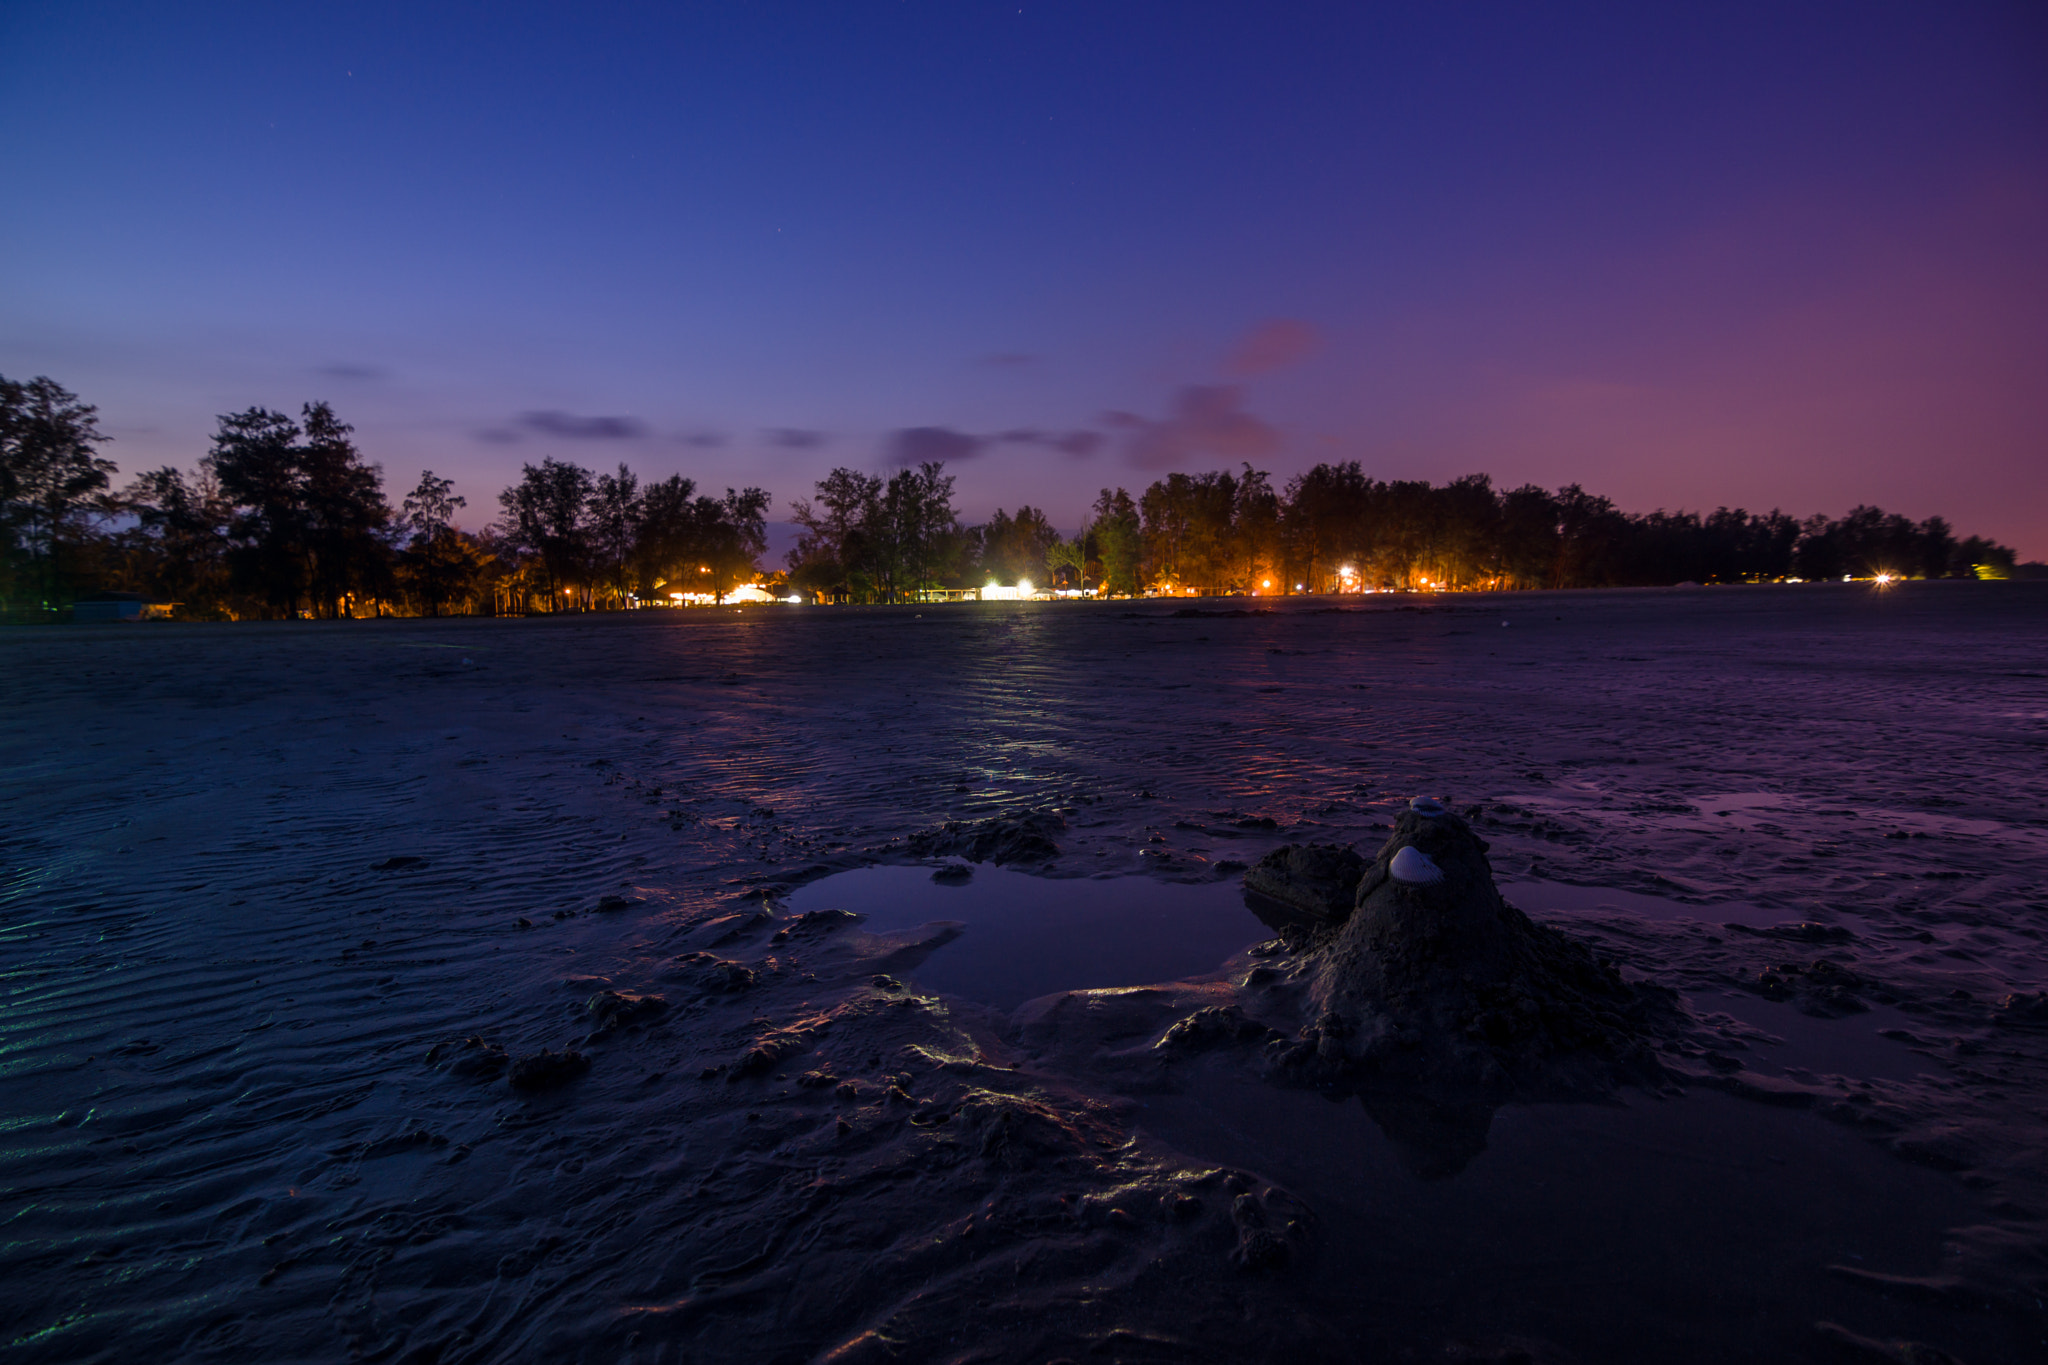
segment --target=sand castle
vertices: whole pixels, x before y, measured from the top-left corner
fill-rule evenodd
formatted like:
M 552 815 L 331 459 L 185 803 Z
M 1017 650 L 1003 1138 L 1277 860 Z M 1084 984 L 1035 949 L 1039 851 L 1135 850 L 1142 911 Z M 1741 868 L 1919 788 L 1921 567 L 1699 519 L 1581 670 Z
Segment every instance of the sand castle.
M 1416 798 L 1371 863 L 1341 858 L 1335 850 L 1278 849 L 1245 876 L 1248 890 L 1305 914 L 1282 926 L 1288 948 L 1246 979 L 1248 990 L 1294 996 L 1304 1028 L 1269 1043 L 1264 1054 L 1273 1068 L 1322 1080 L 1408 1077 L 1505 1089 L 1599 1086 L 1619 1067 L 1639 1075 L 1655 1065 L 1641 1039 L 1659 995 L 1627 981 L 1576 939 L 1535 923 L 1503 899 L 1493 879 L 1486 846 L 1466 821 L 1432 798 Z M 1330 882 L 1355 867 L 1361 868 L 1345 914 Z

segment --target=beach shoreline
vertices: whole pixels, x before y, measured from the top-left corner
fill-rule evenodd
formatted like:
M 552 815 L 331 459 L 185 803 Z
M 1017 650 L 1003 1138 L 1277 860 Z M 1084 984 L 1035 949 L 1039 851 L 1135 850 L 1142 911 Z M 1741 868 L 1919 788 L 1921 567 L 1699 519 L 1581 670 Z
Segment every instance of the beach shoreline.
M 1966 1360 L 2014 1358 L 2042 1334 L 2048 1180 L 2040 1174 L 2048 1031 L 2025 1004 L 2048 980 L 2048 584 L 1914 583 L 1295 602 L 1202 601 L 677 612 L 529 619 L 36 628 L 0 633 L 9 890 L 0 904 L 9 986 L 0 1167 L 14 1207 L 1 1332 L 22 1359 L 440 1359 L 1185 1358 L 1187 1350 L 1343 1360 L 1529 1348 L 1537 1359 L 1823 1359 L 1867 1341 L 1921 1340 Z M 1106 1054 L 1156 1036 L 1211 983 L 1130 998 L 1129 1037 L 926 992 L 916 978 L 945 935 L 792 918 L 790 896 L 857 867 L 958 859 L 979 832 L 1037 818 L 1054 853 L 996 840 L 1033 874 L 1213 886 L 1285 842 L 1349 843 L 1369 856 L 1418 792 L 1468 811 L 1511 898 L 1682 1001 L 1726 1045 L 1687 1060 L 1682 1099 L 1631 1092 L 1617 1108 L 1512 1104 L 1491 1114 L 1469 1174 L 1422 1180 L 1387 1137 L 1403 1120 L 1265 1084 L 1227 1051 L 1137 1083 Z M 589 1070 L 552 1090 L 453 1069 L 470 1037 L 517 1057 L 575 1048 Z M 1577 1282 L 1529 1266 L 1604 1244 Z M 1287 1245 L 1275 1265 L 1244 1265 L 1255 1222 Z M 663 1003 L 612 1025 L 601 995 Z M 1856 1212 L 1892 1200 L 1892 1232 Z M 1515 1196 L 1545 1178 L 1574 1197 Z M 1545 1241 L 1577 1209 L 1583 1234 Z

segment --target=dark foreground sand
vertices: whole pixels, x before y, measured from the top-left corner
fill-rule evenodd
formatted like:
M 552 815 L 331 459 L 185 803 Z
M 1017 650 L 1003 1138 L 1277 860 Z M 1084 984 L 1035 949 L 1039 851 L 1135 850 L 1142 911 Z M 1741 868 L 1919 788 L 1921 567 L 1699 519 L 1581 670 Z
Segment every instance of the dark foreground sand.
M 0 978 L 0 1357 L 18 1361 L 1831 1360 L 2048 1359 L 2048 1008 L 2048 767 L 2048 590 L 2032 584 L 1917 584 L 1395 600 L 1176 617 L 1168 604 L 747 612 L 551 620 L 75 628 L 0 635 Z M 1057 856 L 1027 864 L 1055 879 L 1124 874 L 1209 885 L 1289 840 L 1379 845 L 1394 810 L 1420 790 L 1472 807 L 1509 897 L 1680 999 L 1686 1026 L 1663 1040 L 1664 1081 L 1577 1104 L 1363 1100 L 1265 1080 L 1249 1046 L 1183 1055 L 1152 1046 L 1178 1017 L 1230 991 L 1253 957 L 1200 984 L 1042 999 L 1011 1013 L 919 988 L 919 970 L 972 941 L 790 912 L 828 873 L 960 847 L 990 826 L 938 827 L 1040 812 Z M 574 1047 L 590 1067 L 547 1089 L 515 1090 L 497 1060 Z

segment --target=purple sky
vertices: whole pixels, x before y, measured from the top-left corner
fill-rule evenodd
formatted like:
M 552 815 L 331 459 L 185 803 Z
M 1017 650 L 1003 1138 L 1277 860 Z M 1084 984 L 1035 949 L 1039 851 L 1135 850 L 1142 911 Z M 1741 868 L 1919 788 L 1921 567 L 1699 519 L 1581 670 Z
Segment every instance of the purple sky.
M 1099 487 L 1249 460 L 1283 477 L 1318 460 L 1356 458 L 1378 477 L 1582 483 L 1633 510 L 1730 505 L 1838 514 L 1859 500 L 1952 522 L 2048 558 L 2048 17 L 2037 3 L 1663 5 L 965 3 L 155 5 L 17 0 L 0 8 L 0 374 L 48 374 L 99 405 L 124 471 L 197 459 L 219 412 L 330 399 L 401 494 L 426 466 L 456 478 L 478 523 L 520 463 L 549 455 L 771 489 L 780 508 L 836 463 L 881 470 L 901 454 L 948 454 L 970 519 L 1029 500 L 1071 526 Z

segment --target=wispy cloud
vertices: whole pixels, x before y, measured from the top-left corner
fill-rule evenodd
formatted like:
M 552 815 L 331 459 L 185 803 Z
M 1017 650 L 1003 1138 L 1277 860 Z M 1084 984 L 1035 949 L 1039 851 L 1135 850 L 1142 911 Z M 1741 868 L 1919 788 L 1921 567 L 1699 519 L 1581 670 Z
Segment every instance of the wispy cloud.
M 891 434 L 887 441 L 888 461 L 894 465 L 909 466 L 929 461 L 956 462 L 973 458 L 983 452 L 988 443 L 986 439 L 948 428 L 928 426 L 902 429 Z
M 557 410 L 541 410 L 523 413 L 518 420 L 522 427 L 544 435 L 577 440 L 611 440 L 636 439 L 645 434 L 645 425 L 636 418 L 621 416 L 582 416 Z
M 1319 330 L 1305 321 L 1281 318 L 1267 321 L 1255 327 L 1242 338 L 1226 362 L 1226 373 L 1234 377 L 1249 378 L 1291 366 L 1305 359 L 1319 349 L 1322 339 Z
M 1065 432 L 1054 432 L 1031 428 L 1004 431 L 989 439 L 1002 443 L 1035 446 L 1059 451 L 1078 458 L 1094 455 L 1106 439 L 1098 432 L 1082 429 Z
M 374 365 L 351 363 L 334 363 L 314 368 L 314 373 L 325 378 L 362 382 L 386 378 L 388 370 Z
M 821 447 L 830 439 L 829 434 L 822 431 L 797 428 L 770 428 L 763 433 L 768 443 L 778 448 L 792 450 L 806 450 Z

